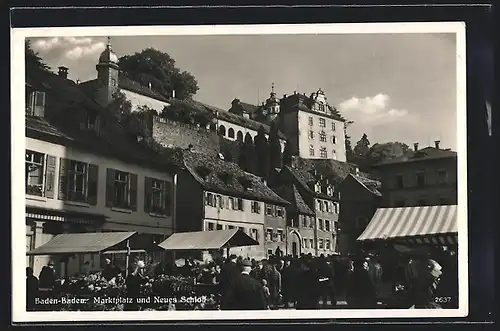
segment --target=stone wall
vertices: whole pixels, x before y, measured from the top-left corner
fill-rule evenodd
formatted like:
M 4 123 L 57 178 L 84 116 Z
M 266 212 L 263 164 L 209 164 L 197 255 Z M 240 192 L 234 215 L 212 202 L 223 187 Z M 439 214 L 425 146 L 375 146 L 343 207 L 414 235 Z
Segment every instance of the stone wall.
M 219 138 L 216 133 L 205 128 L 164 119 L 156 116 L 152 120 L 152 137 L 159 143 L 167 147 L 174 148 L 188 148 L 189 145 L 193 145 L 193 148 L 198 151 L 202 151 L 211 154 L 217 154 L 220 150 Z

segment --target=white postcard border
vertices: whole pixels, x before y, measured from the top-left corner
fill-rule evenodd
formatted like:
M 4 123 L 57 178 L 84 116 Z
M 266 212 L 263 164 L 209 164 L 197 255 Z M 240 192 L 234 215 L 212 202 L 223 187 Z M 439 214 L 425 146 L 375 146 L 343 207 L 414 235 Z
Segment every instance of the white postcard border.
M 119 312 L 26 312 L 25 265 L 25 247 L 20 239 L 25 231 L 25 199 L 25 190 L 23 185 L 12 185 L 11 193 L 12 201 L 12 318 L 12 322 L 113 321 L 221 320 L 288 319 L 377 318 L 464 317 L 468 315 L 468 247 L 467 224 L 467 177 L 466 146 L 467 142 L 466 113 L 466 73 L 465 22 L 429 22 L 425 23 L 372 23 L 261 25 L 152 26 L 106 27 L 19 28 L 11 29 L 11 137 L 12 183 L 23 183 L 25 140 L 25 119 L 24 110 L 25 96 L 24 39 L 28 37 L 99 36 L 160 35 L 244 35 L 269 34 L 330 34 L 456 33 L 457 57 L 457 114 L 458 194 L 458 212 L 459 299 L 459 309 L 420 310 L 408 309 L 345 310 L 341 309 L 327 310 L 283 310 L 261 311 L 161 311 Z

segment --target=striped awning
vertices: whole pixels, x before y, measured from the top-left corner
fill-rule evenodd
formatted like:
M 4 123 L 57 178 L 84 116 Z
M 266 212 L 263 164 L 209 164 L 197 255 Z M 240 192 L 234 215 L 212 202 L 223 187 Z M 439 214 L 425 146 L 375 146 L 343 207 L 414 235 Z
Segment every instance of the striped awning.
M 457 243 L 457 205 L 406 207 L 396 208 L 378 208 L 370 222 L 362 234 L 358 237 L 357 241 L 368 241 L 391 240 L 397 242 L 401 242 L 415 244 L 425 244 L 448 245 Z
M 65 210 L 61 209 L 54 209 L 40 208 L 28 206 L 26 208 L 26 218 L 39 221 L 47 221 L 66 222 L 75 224 L 90 225 L 94 224 L 97 221 L 103 221 L 107 218 L 105 215 L 72 211 Z

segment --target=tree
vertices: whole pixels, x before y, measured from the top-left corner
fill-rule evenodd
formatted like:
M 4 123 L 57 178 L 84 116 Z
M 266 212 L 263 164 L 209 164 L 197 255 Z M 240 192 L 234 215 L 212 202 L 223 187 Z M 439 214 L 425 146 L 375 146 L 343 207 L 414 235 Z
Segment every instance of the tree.
M 26 39 L 25 40 L 25 58 L 26 72 L 30 71 L 34 69 L 40 69 L 48 71 L 51 69 L 48 65 L 44 63 L 42 58 L 38 55 L 40 54 L 36 52 L 32 49 L 30 40 Z
M 131 103 L 122 92 L 118 90 L 113 95 L 112 100 L 107 107 L 110 113 L 111 113 L 121 121 L 125 120 L 129 116 L 132 111 L 132 105 Z
M 256 165 L 256 171 L 258 175 L 262 177 L 267 178 L 269 174 L 269 146 L 268 141 L 265 134 L 265 130 L 263 126 L 260 126 L 258 133 L 255 137 L 254 142 L 256 156 L 257 156 L 255 161 Z
M 269 140 L 269 155 L 270 163 L 269 163 L 271 173 L 276 168 L 281 168 L 282 162 L 281 145 L 278 133 L 278 129 L 277 125 L 273 122 L 270 127 Z
M 354 154 L 351 141 L 351 137 L 347 134 L 347 127 L 354 123 L 353 121 L 348 121 L 346 122 L 345 123 L 344 130 L 345 140 L 346 154 L 346 158 L 348 162 L 354 162 Z
M 255 162 L 256 158 L 254 144 L 251 136 L 248 132 L 245 136 L 244 141 L 242 145 L 240 145 L 240 151 L 239 164 L 242 169 L 246 171 L 251 173 L 255 173 Z
M 409 146 L 403 143 L 399 142 L 389 142 L 385 143 L 380 143 L 382 144 L 377 143 L 372 146 L 366 156 L 366 163 L 370 165 L 394 159 L 403 156 L 409 150 Z
M 152 89 L 166 97 L 170 97 L 175 89 L 175 98 L 184 99 L 189 98 L 197 92 L 199 88 L 197 81 L 193 75 L 186 71 L 182 71 L 175 66 L 175 60 L 167 54 L 153 48 L 146 48 L 142 52 L 124 56 L 119 59 L 120 69 L 129 77 L 145 86 L 151 85 Z
M 290 139 L 287 139 L 286 142 L 283 153 L 283 158 L 282 156 L 283 162 L 283 166 L 288 165 L 290 166 L 292 163 L 292 156 L 293 156 L 291 148 L 291 143 Z
M 356 144 L 353 151 L 355 156 L 356 157 L 360 159 L 364 159 L 368 153 L 370 149 L 370 142 L 368 139 L 366 134 L 364 133 L 362 137 Z

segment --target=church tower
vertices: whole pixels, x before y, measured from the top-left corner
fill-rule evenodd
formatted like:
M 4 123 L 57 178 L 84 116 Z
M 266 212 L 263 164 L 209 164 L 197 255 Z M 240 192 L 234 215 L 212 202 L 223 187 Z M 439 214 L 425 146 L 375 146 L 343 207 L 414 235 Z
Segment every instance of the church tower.
M 268 119 L 269 122 L 271 122 L 279 115 L 280 109 L 280 101 L 276 96 L 276 94 L 274 88 L 274 83 L 272 83 L 272 87 L 271 91 L 270 96 L 266 101 L 265 107 L 267 111 Z
M 110 38 L 108 36 L 108 42 L 105 50 L 100 55 L 98 64 L 95 66 L 98 73 L 97 80 L 97 86 L 96 101 L 104 107 L 106 107 L 112 100 L 115 93 L 118 89 L 119 68 L 118 63 L 118 57 L 112 50 Z

